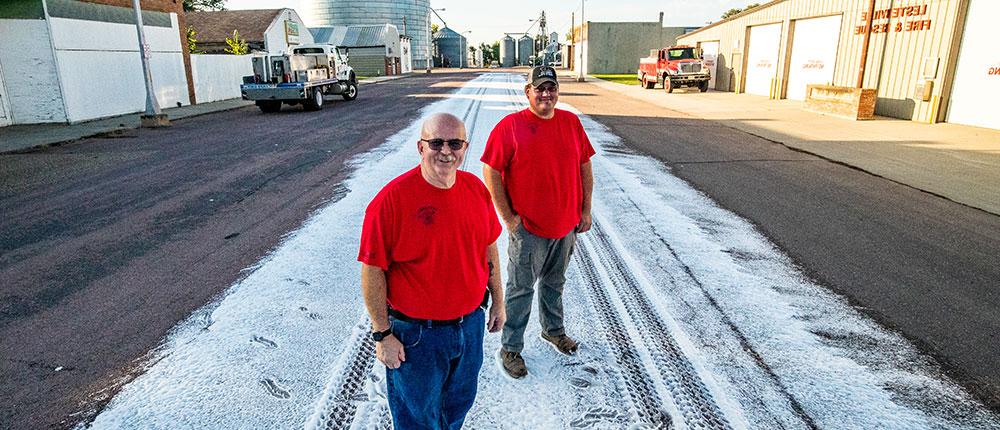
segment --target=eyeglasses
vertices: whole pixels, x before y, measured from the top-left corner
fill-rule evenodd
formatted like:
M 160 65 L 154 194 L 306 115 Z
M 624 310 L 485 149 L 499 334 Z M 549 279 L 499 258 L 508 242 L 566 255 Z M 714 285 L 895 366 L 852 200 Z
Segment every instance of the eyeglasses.
M 553 85 L 551 86 L 542 86 L 534 88 L 533 89 L 534 93 L 541 94 L 545 92 L 549 92 L 551 94 L 557 93 L 558 91 L 558 86 Z
M 460 139 L 450 139 L 448 140 L 437 138 L 433 139 L 420 139 L 420 141 L 427 143 L 430 149 L 436 151 L 440 151 L 446 143 L 452 151 L 458 151 L 462 149 L 467 142 L 467 141 Z

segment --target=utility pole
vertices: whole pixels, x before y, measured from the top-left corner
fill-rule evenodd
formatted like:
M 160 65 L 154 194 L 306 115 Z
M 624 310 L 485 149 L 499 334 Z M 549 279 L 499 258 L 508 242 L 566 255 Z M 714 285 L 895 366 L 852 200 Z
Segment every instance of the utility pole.
M 580 44 L 580 63 L 578 69 L 578 73 L 577 82 L 583 82 L 585 81 L 583 73 L 584 62 L 583 55 L 583 51 L 582 47 L 583 43 L 585 20 L 585 14 L 584 10 L 585 0 L 581 0 L 581 21 Z
M 575 11 L 571 13 L 571 38 L 570 43 L 573 48 L 574 52 L 571 54 L 571 58 L 567 59 L 563 59 L 565 62 L 564 66 L 569 66 L 570 62 L 572 61 L 572 57 L 575 56 L 575 51 L 578 47 L 576 44 L 575 21 Z
M 165 127 L 170 125 L 169 118 L 161 110 L 157 101 L 150 68 L 149 61 L 150 49 L 146 42 L 144 33 L 140 1 L 138 0 L 132 0 L 134 10 L 137 29 L 139 48 L 146 89 L 146 106 L 145 113 L 140 118 L 142 127 Z
M 431 60 L 432 62 L 431 53 L 431 48 L 432 38 L 431 29 L 431 16 L 430 11 L 427 15 L 426 31 L 427 33 L 426 58 L 425 62 L 427 74 L 431 73 Z M 433 11 L 433 9 L 430 10 Z

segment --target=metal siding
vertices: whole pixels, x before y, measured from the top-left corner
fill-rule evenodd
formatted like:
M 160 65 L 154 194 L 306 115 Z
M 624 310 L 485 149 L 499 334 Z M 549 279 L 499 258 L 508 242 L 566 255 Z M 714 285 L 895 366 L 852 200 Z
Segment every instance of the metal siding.
M 877 114 L 921 121 L 933 121 L 946 84 L 945 79 L 950 73 L 955 53 L 951 52 L 956 25 L 960 25 L 959 8 L 962 0 L 878 0 L 876 10 L 909 6 L 928 5 L 926 17 L 901 17 L 879 20 L 874 23 L 890 22 L 890 33 L 872 33 L 864 82 L 864 88 L 878 88 Z M 738 72 L 746 69 L 732 62 L 733 54 L 746 58 L 748 27 L 781 22 L 783 26 L 779 57 L 780 77 L 786 76 L 790 56 L 785 52 L 789 46 L 789 21 L 838 14 L 842 14 L 841 32 L 833 76 L 833 85 L 852 87 L 856 84 L 865 34 L 855 34 L 855 28 L 866 24 L 861 18 L 869 3 L 861 0 L 787 0 L 768 4 L 762 9 L 678 38 L 679 43 L 691 45 L 704 41 L 720 40 L 717 88 L 743 91 Z M 923 57 L 939 57 L 938 75 L 934 80 L 933 98 L 930 103 L 912 100 L 914 87 L 920 82 Z M 931 30 L 894 32 L 895 23 L 921 19 L 931 19 Z

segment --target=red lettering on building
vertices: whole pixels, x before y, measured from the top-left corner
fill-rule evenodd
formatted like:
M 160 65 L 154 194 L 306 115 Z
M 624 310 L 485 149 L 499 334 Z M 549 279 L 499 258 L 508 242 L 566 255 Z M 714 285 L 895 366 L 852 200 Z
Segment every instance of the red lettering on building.
M 991 76 L 1000 76 L 1000 67 L 991 67 L 988 72 L 988 75 Z

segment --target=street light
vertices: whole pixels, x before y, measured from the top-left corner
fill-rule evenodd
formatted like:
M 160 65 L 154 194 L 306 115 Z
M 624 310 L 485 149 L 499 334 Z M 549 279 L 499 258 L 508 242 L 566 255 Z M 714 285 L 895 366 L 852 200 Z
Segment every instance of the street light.
M 468 48 L 467 39 L 463 39 L 467 42 L 461 46 L 462 51 L 462 56 L 460 59 L 460 68 L 462 68 L 465 66 L 462 66 L 462 61 L 466 60 L 466 56 L 468 55 Z M 467 34 L 471 34 L 472 32 L 471 30 L 467 30 L 460 33 L 460 36 Z M 468 61 L 465 61 L 466 65 L 467 65 Z
M 583 74 L 584 61 L 583 58 L 583 50 L 584 26 L 586 22 L 585 20 L 584 9 L 585 0 L 581 0 L 581 25 L 580 42 L 579 57 L 580 57 L 578 73 L 577 82 L 584 82 L 585 80 Z
M 153 84 L 149 62 L 149 47 L 146 42 L 144 33 L 141 9 L 139 0 L 133 0 L 133 5 L 137 29 L 139 48 L 146 90 L 146 109 L 144 114 L 140 118 L 140 125 L 143 127 L 164 127 L 170 125 L 169 119 L 160 109 L 156 96 Z
M 425 62 L 426 68 L 426 73 L 431 73 L 431 64 L 432 60 L 431 51 L 432 38 L 431 29 L 431 18 L 429 12 L 428 16 L 428 20 L 426 29 L 427 33 L 426 58 Z M 430 8 L 430 12 L 434 13 L 446 26 L 448 26 L 436 11 L 445 11 L 447 8 L 442 8 L 438 9 Z

